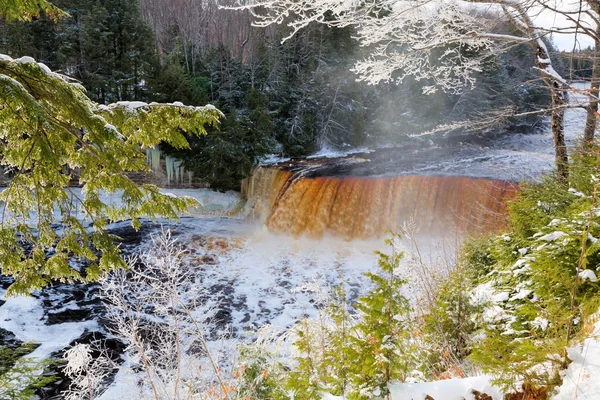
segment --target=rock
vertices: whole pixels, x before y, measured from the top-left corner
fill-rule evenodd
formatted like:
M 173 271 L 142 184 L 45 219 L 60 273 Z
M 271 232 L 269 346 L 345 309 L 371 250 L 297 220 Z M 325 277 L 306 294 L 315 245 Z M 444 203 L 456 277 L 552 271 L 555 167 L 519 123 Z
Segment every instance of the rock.
M 95 315 L 89 310 L 91 309 L 68 309 L 61 312 L 53 313 L 48 313 L 47 320 L 45 324 L 48 325 L 59 324 L 69 322 L 79 322 L 92 319 Z
M 493 400 L 493 398 L 489 395 L 485 393 L 480 392 L 474 389 L 472 391 L 475 400 Z
M 13 349 L 19 348 L 24 342 L 18 340 L 14 334 L 6 329 L 0 328 L 0 346 L 5 346 L 10 348 Z

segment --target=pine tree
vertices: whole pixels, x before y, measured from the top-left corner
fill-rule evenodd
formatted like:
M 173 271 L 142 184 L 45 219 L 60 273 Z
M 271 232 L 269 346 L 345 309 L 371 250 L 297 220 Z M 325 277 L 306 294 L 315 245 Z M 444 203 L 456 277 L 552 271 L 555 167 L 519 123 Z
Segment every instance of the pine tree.
M 147 170 L 143 149 L 165 142 L 176 148 L 188 147 L 183 131 L 190 135 L 203 135 L 207 125 L 216 126 L 222 114 L 213 107 L 187 107 L 181 104 L 120 103 L 109 106 L 99 106 L 87 97 L 82 86 L 27 57 L 15 59 L 0 54 L 0 165 L 12 175 L 10 186 L 0 193 L 0 199 L 3 203 L 0 230 L 0 261 L 3 274 L 12 275 L 16 280 L 9 289 L 10 295 L 26 293 L 50 284 L 53 280 L 70 281 L 98 278 L 102 273 L 125 265 L 113 238 L 106 229 L 109 222 L 130 219 L 134 227 L 139 228 L 140 218 L 161 216 L 175 218 L 195 201 L 188 198 L 175 198 L 160 193 L 154 185 L 137 185 L 128 178 L 127 173 Z M 0 2 L 0 15 L 10 19 L 26 19 L 39 13 L 35 7 L 44 5 L 46 14 L 59 16 L 62 12 L 42 1 Z M 110 206 L 101 197 L 104 192 L 121 194 L 122 206 Z M 69 188 L 73 170 L 78 170 L 78 179 L 83 188 L 80 195 Z M 89 264 L 84 274 L 72 266 L 73 258 Z
M 398 270 L 403 253 L 398 251 L 395 241 L 398 236 L 393 236 L 385 241 L 393 250 L 391 255 L 378 252 L 379 265 L 384 273 L 380 275 L 371 273 L 366 274 L 375 285 L 368 295 L 360 299 L 356 307 L 362 314 L 361 320 L 353 329 L 354 334 L 351 338 L 351 344 L 347 352 L 346 358 L 352 361 L 349 373 L 349 383 L 352 389 L 349 399 L 368 399 L 374 396 L 389 399 L 389 383 L 394 380 L 405 381 L 415 364 L 413 347 L 410 343 L 411 334 L 409 316 L 411 309 L 408 299 L 401 294 L 401 287 L 406 284 L 406 280 L 398 275 Z
M 415 347 L 410 328 L 410 316 L 411 310 L 408 299 L 400 293 L 406 280 L 397 274 L 403 254 L 397 251 L 396 236 L 394 235 L 385 242 L 393 248 L 392 254 L 377 253 L 382 274 L 367 273 L 374 286 L 369 294 L 359 299 L 355 307 L 359 313 L 353 317 L 349 311 L 345 293 L 342 287 L 335 289 L 332 303 L 317 320 L 304 319 L 295 329 L 298 339 L 293 343 L 298 353 L 297 364 L 288 375 L 285 387 L 293 393 L 295 399 L 314 399 L 324 392 L 354 400 L 381 398 L 389 399 L 389 384 L 393 381 L 405 381 L 417 367 Z

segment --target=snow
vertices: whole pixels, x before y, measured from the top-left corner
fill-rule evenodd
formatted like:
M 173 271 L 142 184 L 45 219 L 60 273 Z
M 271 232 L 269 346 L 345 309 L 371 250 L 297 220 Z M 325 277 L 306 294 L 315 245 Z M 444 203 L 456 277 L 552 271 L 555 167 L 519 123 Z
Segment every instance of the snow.
M 573 188 L 569 188 L 568 191 L 570 193 L 578 197 L 586 197 L 586 195 L 584 193 L 580 192 Z
M 138 384 L 139 376 L 130 373 L 125 369 L 120 369 L 117 373 L 114 379 L 114 383 L 100 396 L 96 400 L 127 400 L 140 399 L 141 397 L 136 388 Z
M 52 72 L 51 70 L 46 64 L 42 63 L 38 63 L 39 67 L 47 74 L 52 74 Z
M 494 293 L 494 287 L 492 282 L 489 281 L 476 287 L 475 287 L 470 295 L 470 301 L 474 306 L 479 306 L 485 305 L 493 301 Z
M 563 378 L 563 384 L 557 389 L 557 393 L 552 400 L 594 399 L 600 399 L 600 322 L 597 322 L 591 335 L 580 345 L 568 350 L 568 357 L 572 361 L 567 370 L 562 372 Z
M 591 270 L 590 269 L 586 269 L 579 272 L 579 276 L 584 280 L 588 280 L 591 282 L 596 282 L 597 280 L 596 274 Z
M 555 241 L 563 237 L 568 236 L 568 234 L 564 232 L 560 231 L 556 231 L 539 237 L 538 240 L 544 241 L 551 242 Z
M 474 400 L 475 396 L 473 390 L 491 396 L 492 400 L 499 400 L 503 399 L 503 395 L 499 389 L 491 384 L 489 376 L 482 375 L 480 376 L 458 379 L 453 379 L 421 383 L 394 383 L 390 385 L 391 400 L 424 400 L 427 396 L 437 400 Z M 322 400 L 340 400 L 343 398 L 325 394 Z
M 32 64 L 36 63 L 35 59 L 31 58 L 33 57 L 26 56 L 24 57 L 22 57 L 15 60 L 14 61 L 20 64 Z
M 143 102 L 139 101 L 120 101 L 115 104 L 118 106 L 120 106 L 132 111 L 138 108 L 148 106 L 148 103 Z
M 393 384 L 391 387 L 392 400 L 423 400 L 427 395 L 434 399 L 453 400 L 471 400 L 475 399 L 473 390 L 488 394 L 494 400 L 501 400 L 503 396 L 499 389 L 491 384 L 489 376 L 483 375 L 481 376 L 459 379 L 453 379 L 440 381 L 421 383 L 403 383 Z
M 31 297 L 13 297 L 5 298 L 5 302 L 0 308 L 0 327 L 13 333 L 19 341 L 40 343 L 38 348 L 27 356 L 41 360 L 49 357 L 54 352 L 61 350 L 83 334 L 86 329 L 91 331 L 100 329 L 98 323 L 94 321 L 75 322 L 49 325 L 45 325 L 44 308 L 41 300 Z M 3 290 L 0 297 L 4 298 L 5 293 Z
M 502 292 L 495 294 L 492 298 L 493 302 L 498 303 L 504 302 L 508 300 L 510 296 L 511 295 L 507 292 Z
M 510 301 L 526 299 L 524 298 L 528 297 L 532 292 L 532 290 L 522 289 L 521 289 L 509 299 Z
M 531 322 L 531 326 L 534 328 L 541 329 L 539 330 L 545 331 L 549 325 L 549 321 L 547 319 L 538 316 Z

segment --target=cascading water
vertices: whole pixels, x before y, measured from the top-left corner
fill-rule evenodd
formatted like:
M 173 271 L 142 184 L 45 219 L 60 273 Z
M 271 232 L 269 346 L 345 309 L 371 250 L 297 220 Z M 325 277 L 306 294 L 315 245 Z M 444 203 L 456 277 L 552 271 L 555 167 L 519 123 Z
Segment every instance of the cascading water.
M 515 184 L 503 181 L 456 176 L 342 177 L 306 177 L 305 170 L 291 171 L 274 167 L 264 166 L 256 169 L 251 177 L 244 182 L 243 190 L 248 200 L 246 208 L 248 214 L 262 221 L 271 232 L 319 238 L 328 233 L 346 239 L 365 239 L 382 235 L 386 229 L 393 229 L 404 222 L 414 220 L 421 233 L 441 233 L 453 230 L 472 232 L 491 230 L 504 226 L 506 201 L 514 196 L 517 189 Z

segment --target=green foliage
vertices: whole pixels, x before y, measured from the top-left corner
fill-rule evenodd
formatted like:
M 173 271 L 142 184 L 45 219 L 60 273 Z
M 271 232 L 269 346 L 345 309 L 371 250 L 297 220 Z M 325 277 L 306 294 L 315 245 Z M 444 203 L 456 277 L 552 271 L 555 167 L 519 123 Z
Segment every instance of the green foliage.
M 504 386 L 513 387 L 517 381 L 525 381 L 532 385 L 552 387 L 559 382 L 555 374 L 566 362 L 565 349 L 585 336 L 584 326 L 589 316 L 597 311 L 600 304 L 600 286 L 595 279 L 600 264 L 599 243 L 596 237 L 600 237 L 600 221 L 597 213 L 598 201 L 598 181 L 596 177 L 599 167 L 598 148 L 587 154 L 574 154 L 570 188 L 559 184 L 555 177 L 547 177 L 542 182 L 524 185 L 519 196 L 510 206 L 510 223 L 508 232 L 468 246 L 464 260 L 475 273 L 470 281 L 477 285 L 473 293 L 479 293 L 473 301 L 483 309 L 474 315 L 481 327 L 481 340 L 473 342 L 472 360 L 485 371 L 493 373 Z M 585 278 L 585 273 L 593 279 Z
M 274 360 L 275 356 L 273 353 L 257 346 L 242 346 L 240 350 L 240 356 L 242 363 L 241 374 L 240 378 L 241 382 L 237 390 L 238 398 L 245 399 L 268 399 L 272 400 L 279 399 L 283 400 L 288 398 L 285 390 L 282 385 L 285 372 L 281 364 Z
M 357 302 L 358 316 L 353 316 L 349 310 L 343 288 L 338 288 L 333 294 L 333 301 L 318 321 L 305 320 L 299 323 L 295 330 L 297 337 L 294 346 L 299 354 L 296 359 L 297 365 L 289 374 L 285 385 L 295 399 L 314 399 L 324 392 L 350 399 L 369 399 L 373 397 L 388 398 L 390 381 L 406 381 L 418 364 L 409 319 L 411 310 L 408 299 L 401 294 L 401 288 L 407 282 L 396 274 L 403 254 L 396 251 L 395 236 L 385 242 L 393 248 L 392 254 L 377 253 L 382 274 L 367 274 L 374 286 L 372 291 Z
M 467 284 L 473 280 L 472 273 L 460 261 L 455 268 L 444 279 L 441 285 L 434 289 L 435 292 L 424 312 L 420 348 L 422 356 L 427 358 L 427 362 L 423 363 L 422 372 L 431 379 L 435 379 L 445 373 L 451 372 L 455 369 L 463 373 L 467 358 L 470 354 L 472 345 L 472 336 L 478 327 L 472 317 L 482 310 L 471 303 L 471 292 L 474 286 Z
M 0 0 L 0 18 L 4 18 L 8 21 L 25 21 L 30 20 L 35 17 L 39 17 L 41 12 L 42 12 L 54 19 L 66 16 L 67 14 L 51 3 L 45 0 Z
M 3 346 L 0 346 L 0 400 L 29 400 L 34 396 L 37 389 L 46 386 L 54 381 L 54 377 L 45 376 L 39 372 L 42 371 L 52 363 L 48 361 L 37 361 L 25 356 L 35 349 L 35 345 L 26 343 L 15 349 Z
M 272 130 L 272 123 L 269 113 L 259 104 L 249 115 L 243 112 L 238 112 L 235 108 L 226 114 L 219 131 L 211 130 L 207 135 L 190 138 L 190 150 L 176 151 L 172 147 L 167 148 L 167 152 L 183 160 L 186 170 L 194 172 L 194 176 L 203 180 L 216 190 L 239 190 L 242 180 L 249 175 L 252 169 L 265 155 L 274 152 L 274 141 L 269 134 Z
M 148 105 L 139 103 L 99 106 L 86 97 L 84 90 L 79 84 L 71 83 L 68 78 L 52 72 L 44 65 L 27 58 L 15 60 L 3 56 L 0 60 L 0 165 L 13 175 L 10 185 L 0 193 L 0 200 L 3 204 L 0 232 L 0 256 L 2 273 L 15 277 L 16 281 L 9 289 L 9 295 L 20 294 L 51 284 L 52 280 L 69 281 L 80 280 L 84 277 L 70 265 L 69 260 L 78 259 L 90 264 L 86 271 L 88 279 L 95 279 L 103 272 L 125 266 L 113 239 L 105 228 L 109 222 L 131 218 L 134 228 L 139 226 L 141 217 L 174 217 L 194 203 L 192 199 L 171 197 L 160 193 L 157 187 L 150 185 L 138 186 L 127 177 L 127 172 L 146 171 L 145 156 L 141 150 L 165 142 L 179 149 L 188 146 L 181 129 L 193 135 L 205 134 L 205 125 L 215 126 L 222 114 L 213 107 L 188 107 L 181 105 Z M 109 205 L 102 198 L 103 193 L 122 193 L 123 207 Z M 80 196 L 68 187 L 76 170 L 82 189 Z M 57 225 L 56 215 L 61 215 Z

